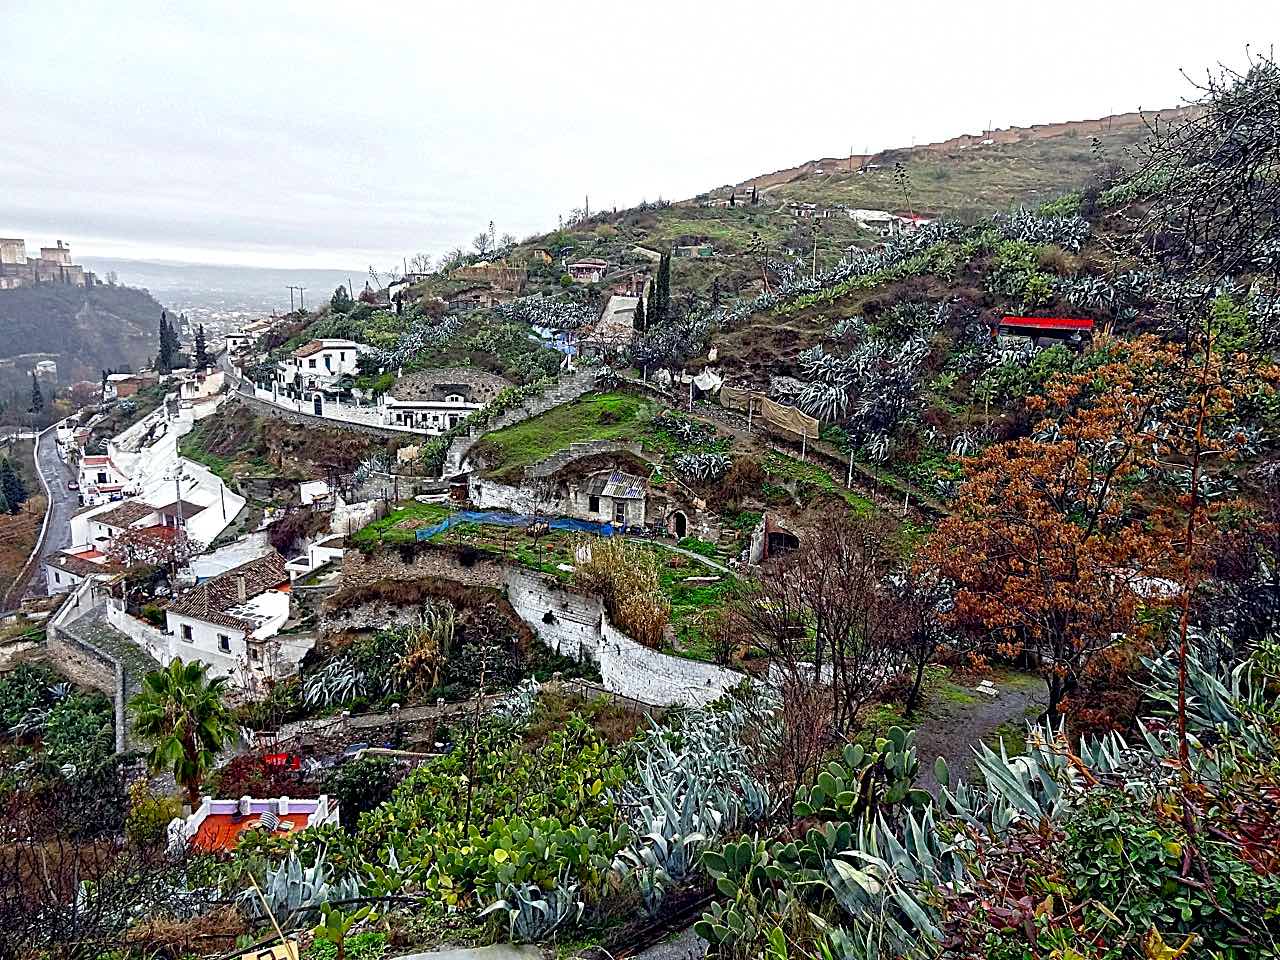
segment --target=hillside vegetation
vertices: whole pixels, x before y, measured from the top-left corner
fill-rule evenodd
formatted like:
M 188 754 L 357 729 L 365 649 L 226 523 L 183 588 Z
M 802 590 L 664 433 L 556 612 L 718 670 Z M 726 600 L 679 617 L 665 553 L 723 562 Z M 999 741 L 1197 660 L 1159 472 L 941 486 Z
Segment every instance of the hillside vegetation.
M 873 235 L 847 219 L 791 217 L 773 195 L 813 187 L 886 203 L 870 174 L 806 170 L 768 178 L 735 207 L 656 204 L 586 215 L 523 243 L 482 234 L 410 289 L 396 309 L 344 295 L 271 336 L 269 350 L 341 330 L 369 341 L 359 378 L 374 393 L 404 370 L 441 363 L 503 366 L 515 381 L 452 433 L 423 443 L 420 472 L 439 472 L 441 445 L 474 428 L 471 466 L 541 495 L 527 467 L 581 439 L 637 441 L 644 459 L 609 455 L 612 469 L 647 469 L 650 489 L 680 484 L 681 540 L 658 529 L 604 540 L 457 511 L 451 496 L 407 501 L 352 535 L 338 587 L 313 615 L 320 639 L 300 671 L 232 710 L 198 664 L 151 675 L 138 707 L 150 720 L 151 770 L 198 794 L 334 797 L 341 821 L 288 834 L 269 822 L 240 835 L 234 850 L 165 858 L 166 822 L 144 784 L 126 799 L 111 761 L 69 771 L 36 765 L 44 749 L 66 749 L 52 720 L 54 691 L 22 688 L 33 722 L 10 726 L 6 787 L 15 825 L 4 851 L 17 868 L 0 907 L 0 952 L 56 953 L 68 942 L 129 957 L 229 955 L 295 932 L 309 956 L 377 960 L 443 944 L 532 943 L 565 960 L 636 955 L 675 930 L 716 960 L 1240 960 L 1280 957 L 1280 260 L 1280 66 L 1259 56 L 1242 72 L 1214 72 L 1192 109 L 1133 146 L 1123 165 L 1091 164 L 1073 129 L 958 150 L 919 148 L 891 181 L 911 209 L 926 195 L 955 214 Z M 320 431 L 278 432 L 231 403 L 183 442 L 228 472 L 360 456 Z M 645 319 L 577 361 L 600 374 L 594 389 L 484 433 L 562 376 L 547 331 L 589 335 L 604 300 L 637 269 L 651 277 Z M 459 266 L 494 256 L 532 263 L 526 295 L 495 307 L 445 303 Z M 331 721 L 288 743 L 321 762 L 277 765 L 254 752 L 217 766 L 241 726 L 269 732 L 301 717 Z M 713 255 L 654 262 L 651 248 L 715 236 Z M 560 272 L 584 255 L 608 261 L 603 281 L 582 284 Z M 81 878 L 90 851 L 94 883 L 18 883 L 25 876 Z M 199 704 L 198 743 L 171 719 Z M 954 177 L 990 177 L 986 191 L 946 185 Z
M 97 383 L 104 369 L 143 365 L 156 352 L 158 323 L 163 307 L 146 291 L 123 286 L 97 285 L 85 289 L 59 284 L 43 284 L 0 291 L 0 359 L 34 353 L 50 354 L 58 362 L 60 379 L 64 384 L 81 379 Z M 20 361 L 17 366 L 24 376 L 35 362 L 24 366 Z

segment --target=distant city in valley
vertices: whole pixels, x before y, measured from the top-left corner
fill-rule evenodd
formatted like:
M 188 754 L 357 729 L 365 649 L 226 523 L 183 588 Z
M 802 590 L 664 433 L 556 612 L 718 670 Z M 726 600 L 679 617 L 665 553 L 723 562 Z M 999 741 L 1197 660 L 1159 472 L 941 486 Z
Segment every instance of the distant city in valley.
M 310 306 L 328 301 L 338 285 L 354 284 L 357 290 L 363 288 L 368 269 L 339 270 L 285 269 L 96 257 L 86 257 L 86 265 L 103 278 L 114 276 L 119 284 L 145 289 L 172 311 L 186 314 L 191 323 L 203 323 L 216 329 L 275 312 L 284 313 L 290 309 L 290 286 L 304 288 L 292 294 Z

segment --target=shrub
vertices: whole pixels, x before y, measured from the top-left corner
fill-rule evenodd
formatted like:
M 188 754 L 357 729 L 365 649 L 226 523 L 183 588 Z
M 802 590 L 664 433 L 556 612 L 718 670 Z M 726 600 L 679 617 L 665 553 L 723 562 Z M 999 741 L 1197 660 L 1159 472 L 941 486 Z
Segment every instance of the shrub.
M 166 843 L 168 823 L 182 815 L 182 802 L 180 797 L 155 794 L 144 780 L 138 780 L 129 789 L 128 811 L 125 821 L 125 833 L 131 842 L 144 847 L 158 847 Z
M 401 777 L 401 771 L 396 764 L 386 757 L 366 756 L 348 761 L 330 772 L 324 781 L 324 793 L 338 802 L 341 823 L 348 830 L 354 830 L 361 814 L 374 809 L 391 797 Z
M 617 626 L 638 642 L 654 648 L 661 647 L 664 629 L 670 618 L 670 607 L 661 590 L 657 559 L 652 551 L 640 545 L 616 537 L 579 543 L 578 553 L 587 555 L 587 559 L 577 564 L 574 581 L 590 592 L 600 595 L 611 618 Z
M 166 616 L 164 611 L 159 605 L 152 603 L 147 603 L 141 609 L 141 617 L 154 626 L 163 626 L 166 621 Z

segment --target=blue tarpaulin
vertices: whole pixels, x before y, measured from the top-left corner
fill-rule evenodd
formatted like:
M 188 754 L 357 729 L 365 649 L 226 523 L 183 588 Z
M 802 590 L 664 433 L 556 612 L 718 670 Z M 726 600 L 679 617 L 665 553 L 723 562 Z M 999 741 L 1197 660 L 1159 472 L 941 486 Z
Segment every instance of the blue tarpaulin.
M 535 517 L 500 511 L 460 511 L 434 525 L 416 530 L 416 540 L 428 540 L 458 524 L 468 522 L 480 524 L 526 528 L 537 522 L 546 522 L 550 530 L 561 530 L 594 534 L 607 537 L 623 531 L 611 524 L 562 517 L 558 518 Z

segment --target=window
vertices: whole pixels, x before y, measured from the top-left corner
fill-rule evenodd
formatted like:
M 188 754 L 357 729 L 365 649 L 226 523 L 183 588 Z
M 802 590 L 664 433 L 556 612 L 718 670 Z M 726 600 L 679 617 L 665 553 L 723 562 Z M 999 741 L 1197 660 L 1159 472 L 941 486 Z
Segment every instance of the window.
M 108 478 L 106 473 L 100 470 L 97 474 L 97 483 L 101 484 L 105 484 Z
M 340 351 L 339 354 L 339 361 L 341 362 L 345 361 L 345 351 Z
M 626 505 L 624 501 L 619 500 L 614 503 L 614 518 L 616 523 L 625 523 L 626 517 Z
M 256 646 L 251 646 L 249 649 L 250 657 L 253 662 L 260 662 L 262 658 L 261 650 Z
M 218 636 L 218 645 L 220 652 L 229 653 L 231 649 L 231 640 L 229 636 L 220 634 Z
M 193 636 L 192 627 L 188 624 L 182 624 L 180 629 L 181 631 L 181 639 L 187 642 L 193 642 Z
M 589 511 L 598 514 L 600 511 L 600 501 L 599 497 L 594 495 L 589 497 Z
M 308 367 L 312 369 L 316 368 L 317 364 L 315 358 L 308 359 Z
M 53 575 L 55 584 L 61 584 L 60 574 L 54 570 Z

